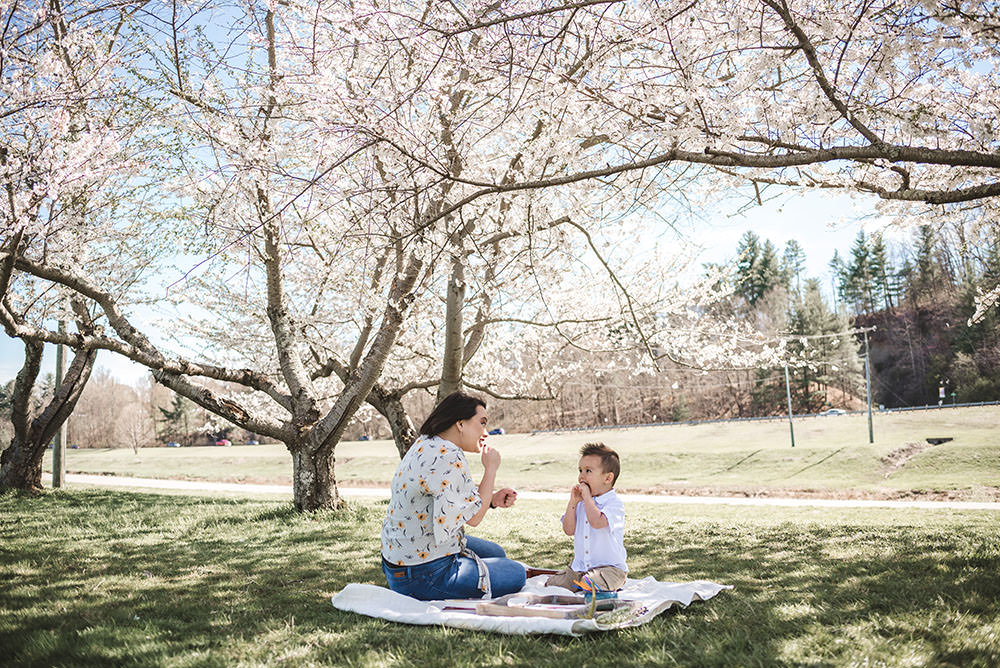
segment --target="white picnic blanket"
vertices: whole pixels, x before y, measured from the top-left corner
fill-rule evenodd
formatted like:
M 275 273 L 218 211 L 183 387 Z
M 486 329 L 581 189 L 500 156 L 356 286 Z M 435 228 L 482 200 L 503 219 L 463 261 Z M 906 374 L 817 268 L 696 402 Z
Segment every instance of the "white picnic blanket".
M 394 592 L 383 586 L 352 583 L 332 597 L 332 603 L 337 609 L 402 623 L 418 625 L 442 625 L 457 628 L 488 631 L 507 634 L 556 634 L 577 636 L 585 633 L 646 624 L 659 614 L 676 604 L 686 608 L 692 601 L 704 601 L 733 586 L 706 581 L 695 581 L 682 583 L 660 582 L 651 577 L 639 580 L 628 579 L 618 598 L 641 602 L 633 614 L 601 617 L 600 612 L 596 619 L 555 619 L 543 617 L 508 617 L 477 615 L 467 611 L 444 611 L 445 606 L 454 606 L 454 601 L 422 601 Z M 567 590 L 556 587 L 546 587 L 544 583 L 548 576 L 541 575 L 529 579 L 521 592 L 527 594 L 566 594 Z

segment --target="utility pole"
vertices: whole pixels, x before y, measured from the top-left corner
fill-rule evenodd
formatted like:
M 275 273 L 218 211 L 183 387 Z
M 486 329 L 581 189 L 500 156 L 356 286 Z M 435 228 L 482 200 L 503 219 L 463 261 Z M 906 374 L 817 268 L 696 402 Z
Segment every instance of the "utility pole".
M 790 392 L 790 387 L 788 366 L 787 363 L 784 367 L 784 371 L 786 386 L 786 393 L 791 442 L 791 447 L 795 447 L 792 407 Z
M 869 443 L 873 445 L 873 425 L 872 408 L 871 389 L 870 366 L 870 355 L 868 335 L 868 329 L 864 330 L 865 352 L 865 368 L 866 392 L 868 419 Z
M 64 422 L 55 433 L 53 447 L 52 472 L 52 488 L 62 488 L 65 476 L 66 430 L 65 432 L 66 423 Z M 56 350 L 55 393 L 58 393 L 63 381 L 65 361 L 64 344 L 58 344 Z M 64 320 L 60 320 L 58 324 L 58 330 L 60 334 L 65 333 L 66 329 L 66 324 Z

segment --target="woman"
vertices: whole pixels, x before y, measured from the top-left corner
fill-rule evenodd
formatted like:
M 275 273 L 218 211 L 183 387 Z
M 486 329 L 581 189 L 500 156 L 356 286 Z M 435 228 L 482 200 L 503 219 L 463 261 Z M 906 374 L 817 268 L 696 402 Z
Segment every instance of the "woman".
M 431 413 L 420 428 L 420 436 L 402 459 L 392 482 L 391 497 L 381 536 L 383 569 L 391 590 L 422 600 L 493 597 L 519 591 L 526 581 L 524 565 L 506 558 L 505 550 L 495 543 L 464 535 L 464 525 L 477 526 L 491 507 L 511 507 L 517 498 L 514 490 L 507 488 L 494 492 L 495 477 L 500 463 L 499 453 L 485 445 L 487 417 L 483 400 L 457 391 L 445 398 Z M 464 452 L 479 453 L 485 471 L 478 487 L 470 476 Z

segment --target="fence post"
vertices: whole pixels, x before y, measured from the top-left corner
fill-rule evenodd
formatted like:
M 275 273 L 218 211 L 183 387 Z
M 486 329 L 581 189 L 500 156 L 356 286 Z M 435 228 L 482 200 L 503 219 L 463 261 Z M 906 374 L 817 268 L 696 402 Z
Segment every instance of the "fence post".
M 791 442 L 791 448 L 795 446 L 793 421 L 792 406 L 790 392 L 790 387 L 788 366 L 787 363 L 784 367 L 784 371 L 786 386 L 786 393 Z

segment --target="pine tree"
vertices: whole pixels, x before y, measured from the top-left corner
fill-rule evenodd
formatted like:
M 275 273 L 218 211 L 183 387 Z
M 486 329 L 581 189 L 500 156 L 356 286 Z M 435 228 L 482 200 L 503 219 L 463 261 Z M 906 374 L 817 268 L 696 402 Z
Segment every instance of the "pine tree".
M 835 287 L 834 292 L 834 311 L 839 311 L 838 302 L 838 297 L 842 302 L 845 288 L 845 266 L 838 250 L 835 250 L 833 255 L 828 264 Z
M 849 395 L 855 394 L 860 381 L 861 374 L 853 337 L 846 335 L 842 337 L 827 337 L 823 336 L 845 331 L 849 325 L 845 319 L 830 311 L 822 297 L 819 280 L 810 278 L 805 283 L 801 298 L 795 304 L 790 320 L 790 340 L 788 349 L 796 355 L 802 363 L 794 368 L 790 368 L 793 406 L 797 412 L 817 412 L 830 403 L 829 390 L 831 386 L 839 387 Z
M 756 305 L 758 301 L 781 282 L 781 272 L 775 246 L 768 240 L 762 244 L 759 237 L 751 231 L 747 231 L 741 239 L 737 249 L 738 257 L 736 271 L 736 293 L 743 297 L 751 307 Z
M 805 253 L 800 244 L 796 240 L 792 239 L 787 242 L 783 253 L 781 267 L 781 272 L 783 280 L 786 286 L 797 294 L 801 294 L 801 275 L 805 265 L 806 258 Z
M 846 301 L 854 304 L 857 313 L 871 313 L 880 293 L 875 277 L 874 266 L 871 249 L 864 231 L 860 231 L 851 250 L 851 260 L 846 269 L 847 283 L 847 289 L 844 295 Z
M 191 444 L 191 438 L 189 420 L 189 414 L 192 407 L 191 401 L 178 394 L 174 394 L 170 409 L 159 407 L 162 417 L 163 427 L 160 431 L 160 437 L 166 440 L 176 440 Z
M 940 269 L 936 257 L 936 250 L 937 242 L 935 233 L 931 225 L 923 225 L 918 229 L 913 267 L 907 289 L 907 294 L 915 304 L 932 294 L 941 275 Z
M 874 233 L 872 237 L 870 259 L 871 271 L 877 292 L 881 294 L 884 301 L 885 310 L 891 310 L 893 306 L 893 286 L 890 277 L 892 271 L 882 233 Z

